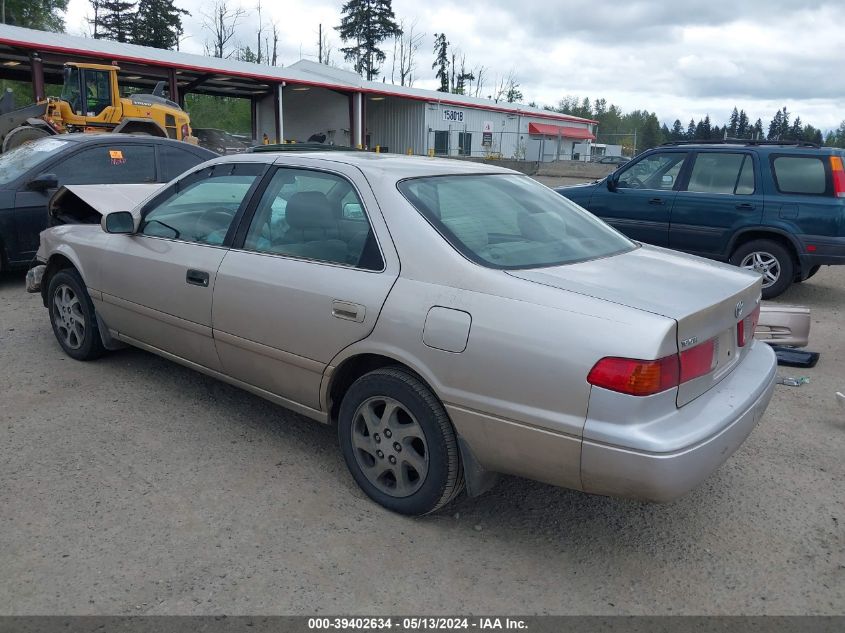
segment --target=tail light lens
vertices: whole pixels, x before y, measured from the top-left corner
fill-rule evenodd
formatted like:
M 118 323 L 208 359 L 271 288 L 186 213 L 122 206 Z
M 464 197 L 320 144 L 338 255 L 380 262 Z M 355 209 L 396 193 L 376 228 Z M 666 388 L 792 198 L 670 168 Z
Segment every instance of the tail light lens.
M 842 198 L 845 198 L 845 170 L 842 158 L 838 156 L 830 156 L 830 163 L 833 180 L 833 186 L 834 196 Z
M 613 357 L 603 358 L 593 367 L 587 378 L 589 384 L 624 394 L 638 396 L 649 396 L 676 387 L 686 382 L 710 373 L 716 367 L 718 346 L 717 339 L 714 338 L 682 352 L 656 360 L 643 360 Z
M 716 337 L 689 349 L 685 350 L 679 354 L 680 360 L 680 382 L 681 384 L 710 373 L 716 367 L 718 343 Z
M 756 327 L 759 321 L 760 313 L 760 304 L 746 317 L 737 323 L 737 343 L 738 347 L 743 347 L 750 342 L 753 338 Z
M 587 381 L 592 385 L 602 387 L 613 391 L 636 396 L 648 396 L 677 386 L 679 377 L 678 356 L 672 355 L 662 359 L 649 361 L 614 357 L 607 357 L 602 359 L 593 367 L 588 376 Z

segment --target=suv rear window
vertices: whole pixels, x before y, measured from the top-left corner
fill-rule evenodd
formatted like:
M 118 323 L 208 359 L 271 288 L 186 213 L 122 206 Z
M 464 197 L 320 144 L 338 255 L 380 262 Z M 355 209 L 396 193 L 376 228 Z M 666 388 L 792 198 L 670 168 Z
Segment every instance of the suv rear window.
M 779 156 L 772 160 L 775 180 L 778 190 L 783 193 L 821 195 L 827 192 L 827 178 L 825 166 L 822 159 L 817 157 Z

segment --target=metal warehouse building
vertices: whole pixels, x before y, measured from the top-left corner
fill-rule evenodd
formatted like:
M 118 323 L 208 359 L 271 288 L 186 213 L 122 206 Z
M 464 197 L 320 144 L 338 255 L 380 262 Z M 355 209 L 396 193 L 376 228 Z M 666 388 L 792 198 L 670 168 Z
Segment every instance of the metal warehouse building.
M 254 140 L 268 139 L 302 142 L 314 138 L 333 144 L 377 148 L 389 152 L 435 155 L 514 158 L 528 160 L 589 159 L 598 122 L 514 104 L 369 81 L 352 72 L 304 60 L 287 67 L 273 67 L 237 61 L 0 25 L 0 78 L 31 81 L 34 99 L 44 99 L 46 83 L 61 83 L 62 64 L 71 61 L 118 64 L 121 86 L 145 90 L 164 80 L 168 97 L 184 106 L 185 94 L 195 93 L 247 99 L 251 107 L 251 132 Z

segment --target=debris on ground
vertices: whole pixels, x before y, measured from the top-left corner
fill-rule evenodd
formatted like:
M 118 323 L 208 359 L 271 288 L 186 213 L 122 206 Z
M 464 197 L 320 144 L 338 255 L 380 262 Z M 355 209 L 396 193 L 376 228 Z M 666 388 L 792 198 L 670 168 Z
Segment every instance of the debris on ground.
M 801 376 L 803 377 L 797 377 L 777 376 L 776 383 L 788 386 L 799 387 L 810 382 L 809 377 Z

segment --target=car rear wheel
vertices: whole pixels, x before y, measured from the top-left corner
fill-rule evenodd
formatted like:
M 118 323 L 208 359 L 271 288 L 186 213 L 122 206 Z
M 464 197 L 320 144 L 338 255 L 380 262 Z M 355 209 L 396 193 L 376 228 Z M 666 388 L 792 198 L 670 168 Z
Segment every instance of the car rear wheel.
M 63 350 L 72 358 L 83 361 L 92 360 L 102 355 L 104 351 L 97 324 L 94 308 L 81 277 L 75 270 L 66 269 L 58 272 L 50 279 L 47 296 L 51 322 L 55 336 Z
M 462 490 L 463 478 L 456 436 L 446 412 L 439 400 L 421 380 L 404 369 L 389 367 L 372 371 L 355 381 L 343 398 L 340 409 L 338 430 L 341 449 L 352 476 L 370 498 L 390 510 L 407 515 L 421 515 L 433 512 L 450 502 Z
M 762 239 L 751 241 L 742 245 L 736 249 L 730 259 L 731 264 L 761 273 L 763 280 L 762 295 L 763 299 L 772 299 L 783 293 L 791 284 L 794 278 L 795 267 L 791 253 L 783 245 L 771 240 Z

